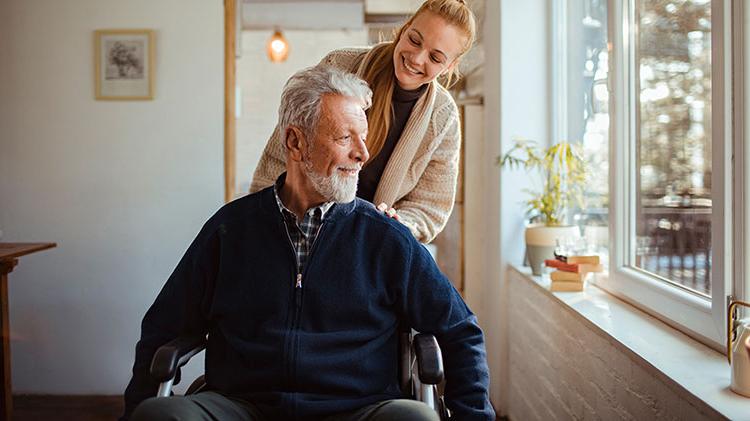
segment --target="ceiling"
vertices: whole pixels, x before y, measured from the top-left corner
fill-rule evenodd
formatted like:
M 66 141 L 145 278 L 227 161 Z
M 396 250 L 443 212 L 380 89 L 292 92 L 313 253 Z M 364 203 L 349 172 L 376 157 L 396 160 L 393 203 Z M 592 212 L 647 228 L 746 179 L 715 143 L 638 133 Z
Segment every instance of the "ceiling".
M 364 29 L 366 23 L 386 24 L 390 23 L 394 24 L 403 22 L 409 14 L 416 10 L 423 0 L 242 0 L 242 29 L 271 29 L 277 26 L 288 29 L 314 30 L 349 29 Z
M 407 14 L 415 10 L 419 7 L 423 0 L 241 0 L 246 4 L 262 4 L 299 3 L 354 3 L 363 5 L 366 13 L 387 14 Z

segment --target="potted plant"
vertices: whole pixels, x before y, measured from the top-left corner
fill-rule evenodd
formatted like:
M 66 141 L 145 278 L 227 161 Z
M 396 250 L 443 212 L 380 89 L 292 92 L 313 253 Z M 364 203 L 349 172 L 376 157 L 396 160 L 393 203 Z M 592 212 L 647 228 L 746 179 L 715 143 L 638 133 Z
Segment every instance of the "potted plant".
M 580 145 L 562 141 L 545 149 L 526 139 L 514 139 L 514 146 L 498 159 L 500 167 L 523 168 L 541 175 L 542 181 L 541 190 L 524 189 L 531 197 L 525 202 L 530 223 L 527 227 L 525 233 L 527 256 L 534 275 L 540 275 L 544 259 L 553 258 L 556 246 L 570 239 L 576 239 L 580 237 L 578 226 L 566 225 L 566 212 L 573 204 L 583 208 L 583 190 L 585 178 L 585 163 L 580 150 Z

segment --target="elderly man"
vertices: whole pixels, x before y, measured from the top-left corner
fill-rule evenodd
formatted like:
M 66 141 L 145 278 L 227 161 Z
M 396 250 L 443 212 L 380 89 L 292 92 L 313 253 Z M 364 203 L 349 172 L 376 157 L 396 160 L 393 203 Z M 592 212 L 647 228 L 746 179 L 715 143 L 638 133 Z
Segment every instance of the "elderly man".
M 366 84 L 354 76 L 328 68 L 310 68 L 297 73 L 285 84 L 278 118 L 288 156 L 286 171 L 273 186 L 225 205 L 202 228 L 144 318 L 131 381 L 125 393 L 125 420 L 134 411 L 131 419 L 272 420 L 436 420 L 436 414 L 420 402 L 404 399 L 398 384 L 397 327 L 401 323 L 436 336 L 444 352 L 447 404 L 458 420 L 494 420 L 488 397 L 488 377 L 483 336 L 472 313 L 436 266 L 428 253 L 400 223 L 381 214 L 370 203 L 355 199 L 358 173 L 369 156 L 364 142 L 368 129 L 365 113 L 372 95 Z M 149 362 L 159 346 L 183 334 L 209 334 L 205 358 L 207 391 L 184 397 L 154 398 L 158 385 L 148 377 Z

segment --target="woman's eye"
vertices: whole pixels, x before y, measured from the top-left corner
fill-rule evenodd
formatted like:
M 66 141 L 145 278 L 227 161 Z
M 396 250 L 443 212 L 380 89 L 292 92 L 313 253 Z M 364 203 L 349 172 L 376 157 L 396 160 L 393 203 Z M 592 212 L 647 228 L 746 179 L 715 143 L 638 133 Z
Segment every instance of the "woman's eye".
M 440 63 L 441 63 L 440 59 L 436 56 L 434 55 L 429 56 L 431 57 L 432 61 L 439 64 Z
M 419 41 L 414 38 L 410 37 L 409 38 L 410 42 L 413 44 L 418 46 L 419 45 Z

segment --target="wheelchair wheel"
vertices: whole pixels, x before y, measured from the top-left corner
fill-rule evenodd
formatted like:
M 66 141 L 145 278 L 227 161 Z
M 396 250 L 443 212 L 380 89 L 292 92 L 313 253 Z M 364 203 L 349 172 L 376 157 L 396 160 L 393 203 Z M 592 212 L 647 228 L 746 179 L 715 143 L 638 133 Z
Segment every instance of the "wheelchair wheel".
M 206 387 L 205 376 L 201 375 L 194 380 L 188 388 L 185 393 L 185 395 L 189 395 L 197 393 L 201 391 Z

